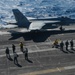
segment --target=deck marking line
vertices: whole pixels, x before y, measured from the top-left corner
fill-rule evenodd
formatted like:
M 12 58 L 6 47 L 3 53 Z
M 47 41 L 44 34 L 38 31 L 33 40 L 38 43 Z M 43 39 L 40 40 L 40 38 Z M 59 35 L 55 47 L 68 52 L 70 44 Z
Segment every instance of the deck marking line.
M 49 69 L 37 71 L 28 73 L 20 74 L 21 75 L 37 75 L 50 73 L 55 72 L 60 72 L 66 70 L 75 69 L 75 65 L 71 65 L 73 66 L 60 67 L 58 69 L 58 67 L 53 69 Z
M 22 75 L 35 75 L 44 74 L 48 73 L 57 72 L 60 70 L 61 71 L 65 69 L 63 68 L 58 68 L 60 69 L 56 68 L 54 69 L 50 69 L 39 71 L 31 72 L 31 73 L 19 74 Z

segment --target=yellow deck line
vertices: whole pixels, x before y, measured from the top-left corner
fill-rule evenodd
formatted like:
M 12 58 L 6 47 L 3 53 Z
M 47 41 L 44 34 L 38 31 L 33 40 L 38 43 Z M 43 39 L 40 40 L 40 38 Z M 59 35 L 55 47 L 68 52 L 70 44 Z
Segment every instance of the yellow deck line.
M 53 69 L 49 69 L 37 71 L 28 73 L 20 74 L 18 75 L 38 75 L 50 73 L 55 72 L 60 72 L 65 70 L 74 69 L 75 69 L 75 65 L 71 65 L 71 66 L 62 67 L 58 67 Z
M 21 74 L 19 75 L 36 75 L 49 73 L 56 72 L 60 71 L 65 70 L 64 67 L 62 67 L 60 68 L 50 69 L 39 71 L 37 71 L 29 73 Z

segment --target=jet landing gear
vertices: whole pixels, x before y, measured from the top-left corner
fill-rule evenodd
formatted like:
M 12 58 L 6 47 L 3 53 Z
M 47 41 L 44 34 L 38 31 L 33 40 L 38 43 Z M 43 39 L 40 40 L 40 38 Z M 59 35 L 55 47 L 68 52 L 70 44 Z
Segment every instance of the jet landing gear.
M 61 26 L 59 29 L 61 30 L 59 31 L 64 31 L 66 29 Z

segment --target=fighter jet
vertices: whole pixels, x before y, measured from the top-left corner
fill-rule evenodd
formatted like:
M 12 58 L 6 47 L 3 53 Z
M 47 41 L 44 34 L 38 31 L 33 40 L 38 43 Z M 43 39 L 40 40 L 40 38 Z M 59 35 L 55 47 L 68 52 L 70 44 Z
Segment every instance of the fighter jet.
M 4 26 L 4 28 L 14 28 L 15 27 L 15 28 L 26 28 L 27 29 L 27 31 L 41 31 L 41 30 L 53 29 L 53 28 L 56 28 L 60 26 L 63 26 L 63 25 L 68 25 L 72 23 L 75 23 L 75 20 L 74 19 L 71 19 L 67 17 L 31 18 L 31 19 L 29 19 L 27 17 L 23 15 L 23 13 L 19 11 L 18 9 L 12 9 L 14 15 L 16 20 L 16 23 L 9 23 L 8 25 Z M 11 24 L 10 26 L 9 24 Z M 60 29 L 62 29 L 62 27 Z M 13 24 L 13 25 L 12 25 Z

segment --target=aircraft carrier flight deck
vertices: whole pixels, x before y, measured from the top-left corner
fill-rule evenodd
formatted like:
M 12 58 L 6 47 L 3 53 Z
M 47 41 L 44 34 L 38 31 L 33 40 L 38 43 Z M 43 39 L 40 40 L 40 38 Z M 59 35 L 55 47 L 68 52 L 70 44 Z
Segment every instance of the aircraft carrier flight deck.
M 66 31 L 60 32 L 60 31 L 56 29 L 57 30 L 36 32 L 34 33 L 35 32 L 28 33 L 30 32 L 26 33 L 20 33 L 16 34 L 18 33 L 6 34 L 0 35 L 0 75 L 75 75 L 75 51 L 70 49 L 70 45 L 69 44 L 69 49 L 70 50 L 66 51 L 64 46 L 64 51 L 61 51 L 60 48 L 52 48 L 52 45 L 55 39 L 59 39 L 59 44 L 61 40 L 65 43 L 66 40 L 70 41 L 72 38 L 74 41 L 74 47 L 75 45 L 75 30 L 73 29 L 69 30 L 69 29 L 64 30 Z M 19 43 L 22 42 L 23 42 L 24 46 L 24 48 L 28 48 L 28 55 L 29 61 L 25 60 L 24 55 L 20 50 Z M 16 65 L 15 66 L 13 59 L 12 44 L 15 44 L 16 48 L 16 52 L 19 56 L 18 57 L 18 63 L 20 64 Z M 9 47 L 10 53 L 12 60 L 7 59 L 6 56 L 5 51 L 6 47 Z M 71 25 L 70 29 L 72 27 Z

